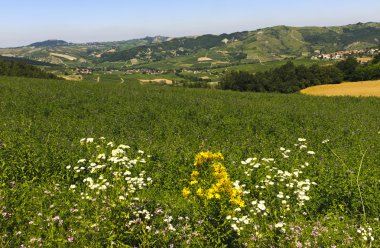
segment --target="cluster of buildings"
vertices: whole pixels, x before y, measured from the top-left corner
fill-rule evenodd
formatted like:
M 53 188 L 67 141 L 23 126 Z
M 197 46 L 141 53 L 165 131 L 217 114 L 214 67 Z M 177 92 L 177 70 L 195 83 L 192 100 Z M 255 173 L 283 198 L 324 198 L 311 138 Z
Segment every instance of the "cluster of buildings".
M 164 70 L 147 69 L 146 69 L 142 68 L 143 69 L 129 69 L 125 70 L 125 73 L 128 74 L 140 74 L 157 75 L 170 73 L 170 71 Z
M 89 75 L 93 73 L 93 70 L 90 68 L 82 68 L 78 67 L 74 70 L 75 74 L 84 75 Z
M 311 59 L 316 60 L 342 60 L 350 56 L 356 56 L 354 57 L 363 56 L 371 56 L 380 52 L 379 49 L 370 49 L 366 50 L 362 49 L 360 50 L 355 50 L 339 51 L 332 53 L 325 54 L 320 52 L 320 50 L 316 50 L 315 52 L 317 55 L 312 56 Z

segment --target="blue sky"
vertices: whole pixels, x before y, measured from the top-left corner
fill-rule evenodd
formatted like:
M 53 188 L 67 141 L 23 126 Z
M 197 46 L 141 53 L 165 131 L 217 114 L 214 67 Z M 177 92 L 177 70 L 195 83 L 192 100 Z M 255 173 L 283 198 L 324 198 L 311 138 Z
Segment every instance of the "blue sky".
M 90 0 L 0 0 L 0 47 L 18 46 L 48 39 L 61 39 L 72 42 L 107 41 L 124 40 L 149 36 L 161 35 L 173 37 L 211 33 L 216 34 L 248 30 L 277 25 L 304 26 L 330 26 L 372 21 L 380 23 L 380 0 L 374 0 L 233 0 Z

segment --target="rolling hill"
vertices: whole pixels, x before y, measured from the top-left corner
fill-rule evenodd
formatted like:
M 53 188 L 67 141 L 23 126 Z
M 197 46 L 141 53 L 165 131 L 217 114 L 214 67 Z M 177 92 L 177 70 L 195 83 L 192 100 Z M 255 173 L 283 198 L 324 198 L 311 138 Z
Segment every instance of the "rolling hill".
M 246 60 L 247 61 L 266 61 L 294 57 L 310 56 L 313 54 L 322 52 L 329 53 L 342 50 L 353 49 L 359 49 L 371 47 L 376 47 L 380 45 L 380 23 L 357 23 L 359 24 L 335 27 L 297 27 L 279 26 L 261 29 L 253 31 L 228 34 L 214 35 L 206 35 L 195 37 L 185 37 L 172 39 L 166 42 L 136 47 L 111 54 L 104 54 L 101 60 L 110 62 L 137 59 L 144 62 L 158 61 L 183 56 L 196 55 L 203 52 L 204 62 L 215 61 L 226 62 Z
M 187 68 L 216 68 L 226 66 L 282 60 L 288 58 L 309 58 L 314 55 L 322 53 L 330 53 L 338 51 L 380 47 L 380 23 L 370 23 L 360 23 L 343 26 L 325 27 L 298 27 L 278 26 L 265 28 L 256 30 L 217 35 L 208 34 L 199 36 L 172 38 L 158 36 L 124 41 L 106 42 L 96 42 L 77 44 L 59 40 L 51 40 L 34 43 L 29 46 L 14 48 L 0 49 L 0 56 L 19 57 L 71 67 L 82 66 L 104 68 L 137 67 L 174 69 Z
M 45 40 L 47 41 L 38 42 L 30 44 L 29 46 L 34 47 L 47 47 L 62 46 L 69 45 L 69 43 L 65 41 L 61 40 Z
M 155 44 L 166 41 L 167 37 L 158 36 L 156 37 L 147 37 L 140 39 L 136 39 L 124 41 L 99 42 L 79 43 L 72 43 L 61 40 L 49 40 L 33 43 L 27 46 L 12 48 L 0 48 L 0 56 L 7 57 L 14 57 L 28 59 L 43 62 L 68 66 L 94 66 L 94 64 L 99 63 L 100 57 L 104 54 L 112 54 L 121 51 L 144 45 Z

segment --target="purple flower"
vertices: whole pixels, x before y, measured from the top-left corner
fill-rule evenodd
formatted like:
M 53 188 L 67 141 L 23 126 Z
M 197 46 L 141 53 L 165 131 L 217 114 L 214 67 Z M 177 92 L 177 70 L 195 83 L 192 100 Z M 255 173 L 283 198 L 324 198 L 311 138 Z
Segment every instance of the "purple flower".
M 78 212 L 79 210 L 75 208 L 71 208 L 70 211 L 72 213 Z
M 73 241 L 74 243 L 74 238 L 75 237 L 71 236 L 67 238 L 68 242 L 72 243 Z
M 52 218 L 53 221 L 57 221 L 61 219 L 60 218 L 59 216 L 56 216 Z
M 162 213 L 162 209 L 158 209 L 154 212 L 157 214 L 158 214 Z
M 297 248 L 302 248 L 303 246 L 301 242 L 299 240 L 297 243 Z

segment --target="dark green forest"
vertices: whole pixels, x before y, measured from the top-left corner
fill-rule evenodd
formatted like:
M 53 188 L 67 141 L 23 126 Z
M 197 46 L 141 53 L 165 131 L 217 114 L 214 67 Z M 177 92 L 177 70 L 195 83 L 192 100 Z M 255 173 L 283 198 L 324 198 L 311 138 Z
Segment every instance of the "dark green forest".
M 315 64 L 309 67 L 302 65 L 297 66 L 291 61 L 280 67 L 267 71 L 254 74 L 246 71 L 234 71 L 226 72 L 221 79 L 220 88 L 226 90 L 265 92 L 293 93 L 308 87 L 323 84 L 335 84 L 340 83 L 343 81 L 359 81 L 380 79 L 380 55 L 376 55 L 370 63 L 362 65 L 358 62 L 356 58 L 349 58 L 334 65 L 322 66 Z
M 0 76 L 10 76 L 25 77 L 36 78 L 55 79 L 59 79 L 56 75 L 49 73 L 48 73 L 41 69 L 37 67 L 24 62 L 14 61 L 0 61 Z

